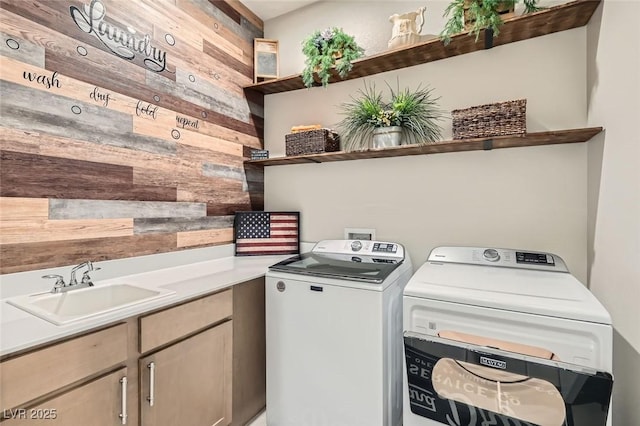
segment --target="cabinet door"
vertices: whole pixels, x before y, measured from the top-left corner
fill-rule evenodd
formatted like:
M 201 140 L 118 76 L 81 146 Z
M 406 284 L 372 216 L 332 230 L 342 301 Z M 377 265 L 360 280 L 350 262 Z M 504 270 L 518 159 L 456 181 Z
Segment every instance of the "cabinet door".
M 141 422 L 142 426 L 224 426 L 230 424 L 232 395 L 231 383 L 232 365 L 232 321 L 227 322 L 202 332 L 140 360 L 140 374 Z
M 4 416 L 8 419 L 2 426 L 12 426 L 32 424 L 44 424 L 54 426 L 74 426 L 81 425 L 104 426 L 112 426 L 124 424 L 121 414 L 126 413 L 126 406 L 123 402 L 127 395 L 122 393 L 127 385 L 126 381 L 127 369 L 123 368 L 114 372 L 90 382 L 30 408 L 17 408 L 9 410 L 4 410 Z M 133 424 L 133 422 L 127 422 L 126 424 Z

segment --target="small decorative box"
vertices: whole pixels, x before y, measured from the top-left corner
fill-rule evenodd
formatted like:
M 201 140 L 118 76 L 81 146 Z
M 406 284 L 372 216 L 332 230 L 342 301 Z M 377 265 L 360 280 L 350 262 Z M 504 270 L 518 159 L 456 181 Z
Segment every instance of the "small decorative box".
M 453 125 L 453 140 L 462 139 L 512 135 L 524 135 L 526 132 L 526 99 L 516 100 L 477 106 L 465 109 L 461 109 L 452 111 Z
M 251 160 L 255 160 L 268 159 L 269 157 L 269 151 L 267 150 L 261 150 L 255 149 L 250 151 L 250 158 Z
M 285 150 L 287 156 L 311 154 L 339 151 L 339 135 L 328 128 L 318 129 L 298 132 L 285 135 Z

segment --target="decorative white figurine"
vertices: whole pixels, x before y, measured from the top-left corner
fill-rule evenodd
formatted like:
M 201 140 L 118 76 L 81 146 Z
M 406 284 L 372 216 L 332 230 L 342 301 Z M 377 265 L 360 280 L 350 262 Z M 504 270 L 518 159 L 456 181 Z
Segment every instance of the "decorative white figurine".
M 421 7 L 415 12 L 411 12 L 403 14 L 394 14 L 389 17 L 389 21 L 393 23 L 392 36 L 388 43 L 388 48 L 393 48 L 413 44 L 419 42 L 421 39 L 420 33 L 424 22 L 424 13 L 427 7 Z

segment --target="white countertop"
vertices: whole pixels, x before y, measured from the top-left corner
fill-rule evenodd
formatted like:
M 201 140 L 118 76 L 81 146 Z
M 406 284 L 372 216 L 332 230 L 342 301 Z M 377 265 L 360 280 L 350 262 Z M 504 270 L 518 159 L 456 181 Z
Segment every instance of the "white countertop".
M 166 306 L 229 287 L 256 278 L 264 276 L 269 266 L 290 257 L 285 255 L 277 256 L 226 257 L 130 275 L 95 282 L 95 286 L 118 283 L 127 283 L 150 289 L 159 288 L 174 290 L 175 293 L 157 300 L 125 308 L 62 326 L 58 326 L 9 304 L 4 299 L 0 299 L 0 356 L 8 354 L 89 330 Z

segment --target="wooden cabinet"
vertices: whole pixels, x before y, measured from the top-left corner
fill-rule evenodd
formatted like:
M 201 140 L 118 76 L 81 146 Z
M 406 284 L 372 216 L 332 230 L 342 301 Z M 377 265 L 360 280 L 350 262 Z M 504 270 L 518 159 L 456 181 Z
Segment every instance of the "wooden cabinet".
M 22 422 L 26 421 L 31 422 L 49 420 L 54 424 L 81 424 L 70 420 L 76 408 L 83 408 L 77 413 L 79 416 L 86 415 L 84 411 L 87 404 L 79 404 L 73 401 L 80 397 L 84 398 L 90 392 L 106 405 L 99 410 L 108 419 L 118 419 L 122 398 L 119 386 L 104 385 L 109 387 L 108 393 L 102 388 L 95 392 L 96 387 L 106 382 L 96 380 L 92 385 L 85 388 L 77 386 L 125 363 L 127 356 L 127 324 L 119 324 L 114 326 L 78 337 L 2 361 L 0 365 L 0 403 L 3 417 Z M 43 399 L 50 398 L 50 394 L 55 396 L 45 403 L 38 403 Z M 121 376 L 115 375 L 111 380 L 120 380 Z
M 142 426 L 182 425 L 187 426 L 215 425 L 225 426 L 230 424 L 232 415 L 232 314 L 233 290 L 229 289 L 144 316 L 139 318 L 140 336 L 140 353 L 153 352 L 141 358 L 139 363 L 140 381 L 140 413 Z
M 123 424 L 123 418 L 127 420 L 126 388 L 127 384 L 127 368 L 122 368 L 103 376 L 95 379 L 83 385 L 37 405 L 27 408 L 12 409 L 4 413 L 11 419 L 2 424 L 8 426 L 14 426 L 40 423 L 55 426 L 74 426 L 81 425 L 104 426 L 114 426 Z M 128 420 L 126 424 L 131 424 Z
M 234 286 L 233 305 L 233 426 L 244 426 L 266 407 L 266 346 L 265 323 L 265 278 L 259 278 Z
M 5 357 L 0 363 L 0 405 L 3 417 L 2 425 L 34 424 L 38 421 L 67 426 L 84 425 L 108 426 L 122 424 L 124 412 L 127 425 L 156 426 L 213 426 L 244 425 L 264 408 L 266 396 L 265 371 L 264 278 L 258 278 L 227 289 L 122 321 L 117 324 L 23 353 Z
M 232 321 L 227 321 L 221 324 L 188 338 L 146 357 L 141 358 L 139 366 L 141 381 L 140 391 L 141 407 L 141 426 L 201 426 L 208 425 L 225 426 L 231 423 L 232 349 Z
M 140 352 L 144 353 L 208 327 L 215 323 L 231 317 L 232 309 L 233 291 L 230 289 L 181 304 L 140 318 Z

